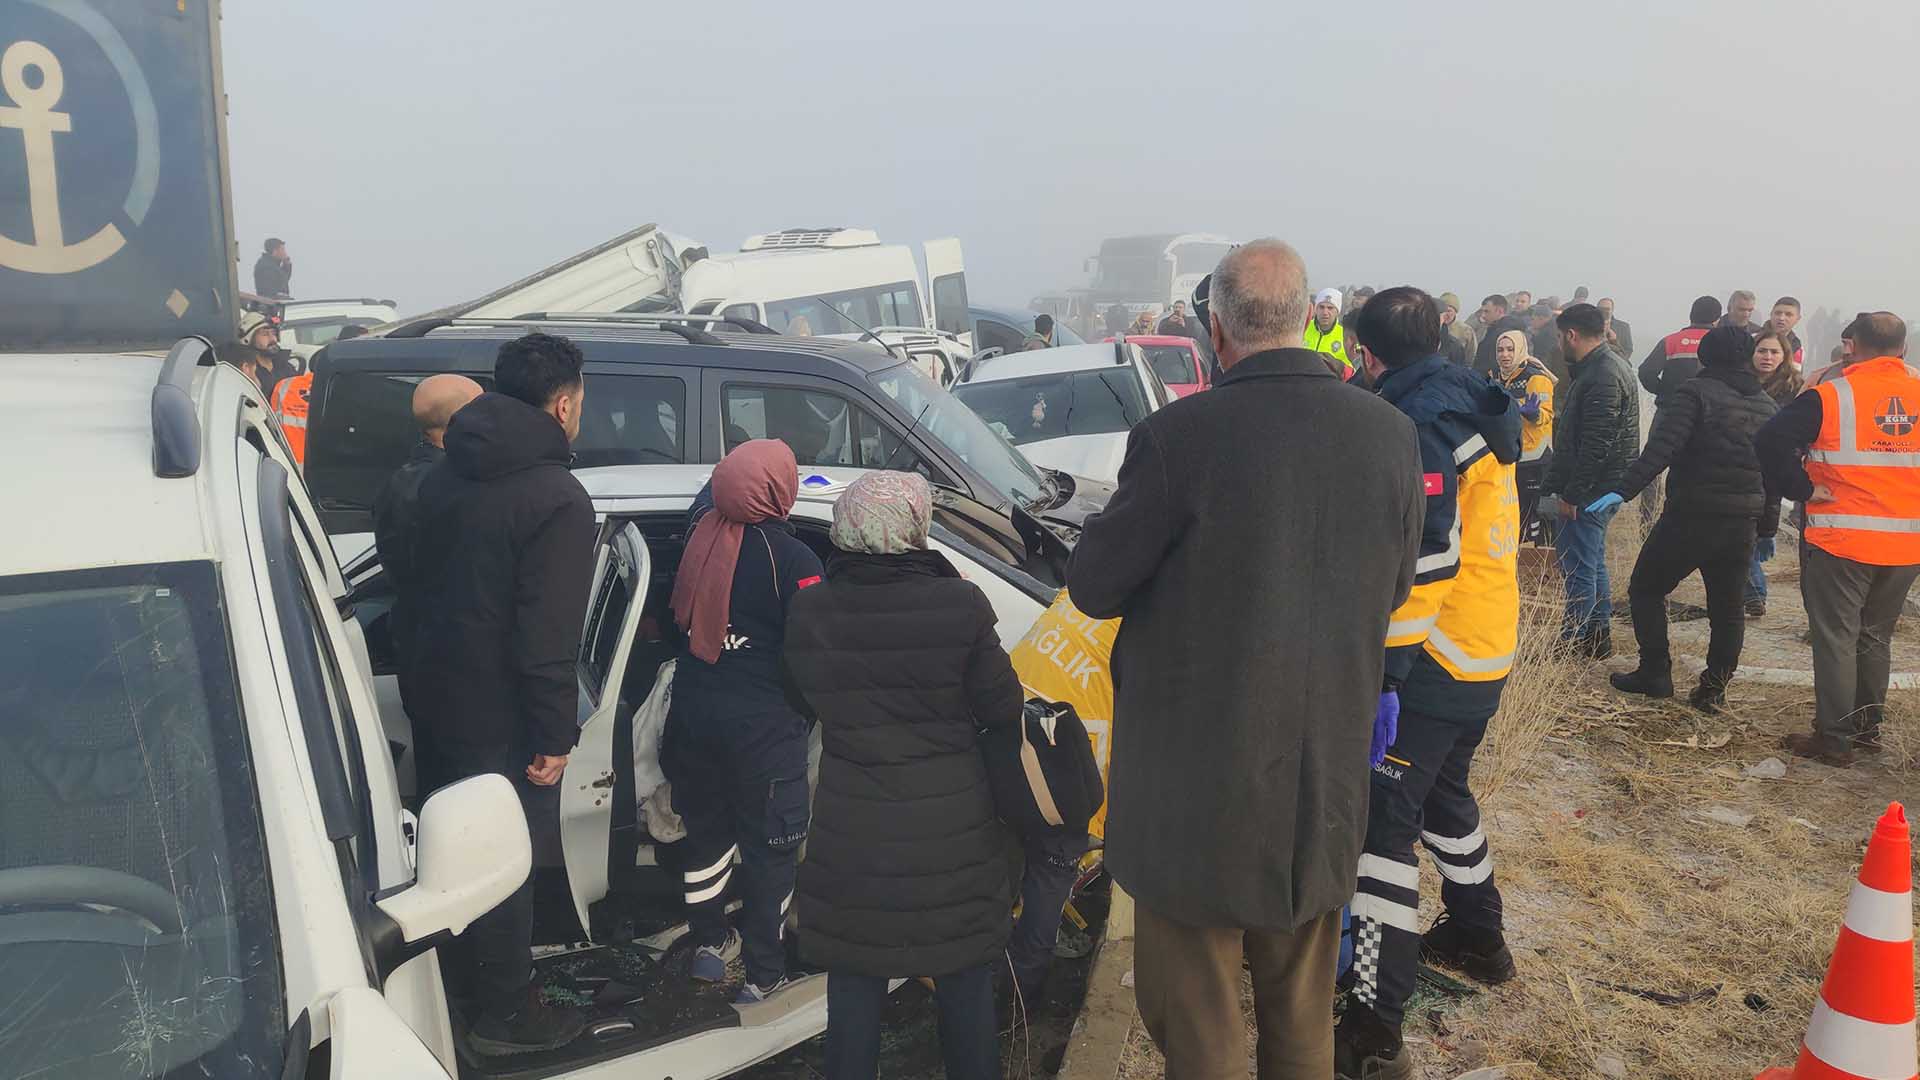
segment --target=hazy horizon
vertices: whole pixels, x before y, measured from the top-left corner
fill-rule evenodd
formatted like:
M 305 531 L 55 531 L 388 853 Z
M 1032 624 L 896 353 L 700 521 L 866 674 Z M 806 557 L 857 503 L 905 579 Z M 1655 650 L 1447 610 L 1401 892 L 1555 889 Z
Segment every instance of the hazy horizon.
M 1766 305 L 1785 292 L 1815 307 L 1882 307 L 1920 318 L 1916 220 L 1908 133 L 1920 91 L 1904 74 L 1920 37 L 1920 10 L 1881 2 L 1818 12 L 1777 0 L 1597 6 L 1493 1 L 1465 10 L 1401 1 L 1288 14 L 1277 4 L 1209 12 L 1187 24 L 1142 4 L 1019 5 L 989 0 L 961 12 L 859 4 L 835 12 L 734 3 L 668 11 L 604 0 L 538 7 L 476 0 L 450 15 L 407 6 L 343 0 L 304 8 L 226 3 L 223 35 L 237 228 L 244 284 L 263 236 L 286 238 L 296 262 L 296 294 L 393 296 L 407 313 L 474 296 L 646 221 L 727 252 L 749 234 L 800 225 L 867 225 L 895 244 L 958 235 L 976 300 L 1021 305 L 1032 295 L 1083 284 L 1082 262 L 1109 235 L 1190 231 L 1284 238 L 1301 250 L 1316 285 L 1413 283 L 1475 302 L 1488 291 L 1611 295 L 1644 342 L 1681 325 L 1694 295 L 1752 288 Z

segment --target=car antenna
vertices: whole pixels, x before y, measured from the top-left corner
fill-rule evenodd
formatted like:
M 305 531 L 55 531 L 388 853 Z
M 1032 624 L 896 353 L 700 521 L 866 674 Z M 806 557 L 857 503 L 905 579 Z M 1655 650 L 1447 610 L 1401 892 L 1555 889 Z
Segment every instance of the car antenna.
M 893 466 L 901 451 L 907 449 L 908 441 L 919 428 L 927 412 L 931 409 L 934 402 L 930 399 L 922 408 L 906 435 L 900 439 L 895 447 L 881 467 L 881 471 L 893 471 Z
M 820 296 L 811 297 L 841 318 L 855 326 L 863 332 L 863 336 L 860 340 L 864 341 L 870 338 L 891 355 L 896 355 L 898 359 L 906 360 L 911 358 L 903 354 L 895 354 L 892 346 L 879 337 L 876 332 L 866 327 Z

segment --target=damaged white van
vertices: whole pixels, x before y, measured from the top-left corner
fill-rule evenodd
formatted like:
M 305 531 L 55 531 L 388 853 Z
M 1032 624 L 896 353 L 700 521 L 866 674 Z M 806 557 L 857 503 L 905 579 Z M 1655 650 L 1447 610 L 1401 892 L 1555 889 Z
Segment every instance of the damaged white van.
M 0 473 L 0 505 L 36 508 L 0 557 L 0 869 L 0 1073 L 11 1076 L 225 1076 L 690 1080 L 728 1075 L 816 1035 L 825 1026 L 824 979 L 805 979 L 764 1004 L 741 1009 L 684 976 L 673 944 L 684 929 L 637 812 L 633 723 L 666 654 L 657 632 L 690 501 L 710 470 L 697 466 L 628 466 L 585 477 L 603 514 L 593 599 L 579 650 L 582 738 L 565 778 L 558 843 L 535 845 L 512 787 L 501 776 L 476 777 L 436 791 L 414 815 L 404 794 L 410 736 L 389 679 L 378 676 L 387 607 L 377 566 L 343 575 L 283 440 L 246 375 L 212 361 L 209 343 L 191 338 L 160 355 L 14 355 L 0 372 L 0 450 L 16 461 L 61 446 L 60 467 Z M 566 1048 L 482 1059 L 467 1053 L 434 950 L 516 889 L 532 871 L 542 906 L 535 923 L 542 993 L 589 1011 L 588 1030 Z M 994 600 L 1009 642 L 1037 616 L 1052 592 L 946 532 L 937 542 Z M 832 501 L 848 478 L 810 475 L 794 517 L 803 537 L 822 543 Z

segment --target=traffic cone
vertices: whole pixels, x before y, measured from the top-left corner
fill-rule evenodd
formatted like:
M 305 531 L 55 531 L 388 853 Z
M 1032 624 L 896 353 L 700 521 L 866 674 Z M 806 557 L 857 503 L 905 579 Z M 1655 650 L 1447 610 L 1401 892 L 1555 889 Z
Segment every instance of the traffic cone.
M 1911 847 L 1909 827 L 1902 804 L 1892 802 L 1874 829 L 1858 879 L 1850 896 L 1844 921 L 1796 1066 L 1791 1070 L 1768 1068 L 1756 1080 L 1915 1080 L 1920 1077 L 1920 1057 L 1916 1051 Z

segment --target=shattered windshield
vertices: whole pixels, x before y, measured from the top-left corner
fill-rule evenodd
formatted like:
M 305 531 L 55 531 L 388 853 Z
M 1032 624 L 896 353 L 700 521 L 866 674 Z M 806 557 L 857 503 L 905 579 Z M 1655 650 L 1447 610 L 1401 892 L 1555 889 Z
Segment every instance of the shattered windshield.
M 1040 505 L 1049 498 L 1048 485 L 1034 466 L 991 430 L 973 411 L 924 375 L 909 362 L 874 373 L 869 379 L 916 420 L 917 427 L 931 439 L 952 450 L 999 491 L 1025 509 Z
M 216 575 L 212 563 L 196 562 L 0 577 L 0 972 L 0 1073 L 10 1076 L 162 1077 L 279 1075 L 286 1018 L 255 783 L 234 681 Z

